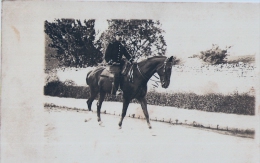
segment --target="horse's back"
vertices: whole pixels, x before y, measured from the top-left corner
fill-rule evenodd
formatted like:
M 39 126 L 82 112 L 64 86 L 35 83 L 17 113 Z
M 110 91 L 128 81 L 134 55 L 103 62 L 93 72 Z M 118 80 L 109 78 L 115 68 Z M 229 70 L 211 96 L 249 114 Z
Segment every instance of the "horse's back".
M 87 74 L 86 78 L 86 82 L 88 86 L 90 84 L 88 78 L 89 80 L 89 75 L 91 74 L 93 70 L 90 70 Z
M 102 72 L 105 68 L 106 67 L 98 67 L 92 70 L 87 73 L 86 82 L 88 85 L 89 85 L 94 82 L 94 83 L 99 80 L 99 77 Z

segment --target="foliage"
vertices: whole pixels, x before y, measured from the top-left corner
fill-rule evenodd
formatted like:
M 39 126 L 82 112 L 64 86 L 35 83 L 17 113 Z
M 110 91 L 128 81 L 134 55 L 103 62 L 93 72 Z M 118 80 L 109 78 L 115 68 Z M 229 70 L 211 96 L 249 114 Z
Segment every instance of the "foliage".
M 239 56 L 235 57 L 236 56 L 230 57 L 228 58 L 227 63 L 232 64 L 237 64 L 241 62 L 250 64 L 254 64 L 255 62 L 255 55 L 247 55 L 243 56 Z
M 253 115 L 255 114 L 254 110 L 255 106 L 255 98 L 245 93 L 244 94 L 240 94 L 236 93 L 228 95 L 216 94 L 211 93 L 211 94 L 202 95 L 198 95 L 194 93 L 165 93 L 149 92 L 147 95 L 148 103 L 154 105 L 161 105 L 177 107 L 177 108 L 192 109 L 205 111 L 212 112 L 218 112 L 249 115 Z
M 90 97 L 90 92 L 88 88 L 89 87 L 82 87 L 78 86 L 66 85 L 65 83 L 58 81 L 52 81 L 54 82 L 47 83 L 44 88 L 44 95 L 54 96 L 63 97 L 83 98 L 87 98 Z
M 62 66 L 71 67 L 84 67 L 93 66 L 102 61 L 102 54 L 99 49 L 94 42 L 95 38 L 95 30 L 94 28 L 95 24 L 95 20 L 87 20 L 89 21 L 84 20 L 84 26 L 80 20 L 68 19 L 57 19 L 53 22 L 45 21 L 45 28 L 44 32 L 48 35 L 51 40 L 46 41 L 49 47 L 56 49 L 56 53 L 51 57 L 57 58 Z
M 104 53 L 108 44 L 115 39 L 115 32 L 119 31 L 122 33 L 123 37 L 122 43 L 125 45 L 129 53 L 130 54 L 136 58 L 138 58 L 142 56 L 165 55 L 166 50 L 167 46 L 163 36 L 162 33 L 164 32 L 161 28 L 161 24 L 159 21 L 147 20 L 136 20 L 133 19 L 129 20 L 108 20 L 108 24 L 109 24 L 108 30 L 107 30 L 101 34 L 101 36 L 97 42 L 102 50 L 103 54 Z
M 232 47 L 230 46 L 231 47 L 226 47 L 226 49 L 224 50 L 220 49 L 218 45 L 214 44 L 213 44 L 211 49 L 204 51 L 199 52 L 201 53 L 198 57 L 204 61 L 205 62 L 209 64 L 215 65 L 216 64 L 226 63 L 226 58 L 228 55 L 227 50 Z M 193 56 L 196 57 L 196 56 L 197 55 Z
M 45 84 L 57 81 L 59 81 L 59 79 L 57 75 L 57 69 L 54 69 L 50 70 L 45 70 L 46 73 L 44 74 L 46 75 L 45 78 Z
M 183 64 L 184 61 L 180 58 L 178 58 L 174 56 L 173 57 L 173 65 L 179 65 Z

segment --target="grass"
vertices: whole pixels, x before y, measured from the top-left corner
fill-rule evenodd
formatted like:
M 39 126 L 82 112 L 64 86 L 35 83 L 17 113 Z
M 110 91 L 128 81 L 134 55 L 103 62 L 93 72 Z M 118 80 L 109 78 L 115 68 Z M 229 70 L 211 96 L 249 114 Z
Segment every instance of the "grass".
M 151 105 L 168 106 L 187 109 L 191 109 L 204 111 L 211 112 L 218 112 L 234 114 L 251 115 L 255 115 L 255 97 L 247 94 L 241 94 L 235 93 L 228 95 L 216 94 L 198 95 L 194 93 L 160 93 L 153 91 L 147 93 L 147 102 Z M 44 88 L 44 95 L 61 97 L 65 97 L 81 99 L 88 99 L 90 96 L 89 88 L 81 86 L 76 86 L 65 83 L 58 81 L 53 81 L 46 84 Z M 122 96 L 118 97 L 111 95 L 107 95 L 104 101 L 118 101 L 122 102 Z M 134 100 L 132 102 L 136 103 L 138 101 Z

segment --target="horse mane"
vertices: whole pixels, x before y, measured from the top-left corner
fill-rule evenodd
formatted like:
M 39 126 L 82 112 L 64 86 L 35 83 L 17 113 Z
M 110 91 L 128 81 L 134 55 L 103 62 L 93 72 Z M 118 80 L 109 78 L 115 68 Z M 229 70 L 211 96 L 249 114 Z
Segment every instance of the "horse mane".
M 149 57 L 139 62 L 141 64 L 149 60 L 157 58 L 168 58 L 165 56 L 151 56 L 153 57 Z

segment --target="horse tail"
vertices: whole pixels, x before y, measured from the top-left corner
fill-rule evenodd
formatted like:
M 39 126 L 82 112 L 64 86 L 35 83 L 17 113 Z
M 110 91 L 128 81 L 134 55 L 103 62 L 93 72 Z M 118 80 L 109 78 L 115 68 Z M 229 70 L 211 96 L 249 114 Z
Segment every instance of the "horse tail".
M 89 84 L 89 79 L 88 81 L 89 75 L 92 71 L 91 69 L 87 74 L 86 78 L 86 82 L 88 86 Z

